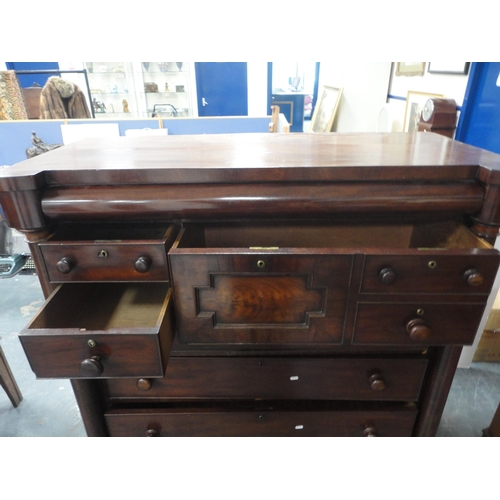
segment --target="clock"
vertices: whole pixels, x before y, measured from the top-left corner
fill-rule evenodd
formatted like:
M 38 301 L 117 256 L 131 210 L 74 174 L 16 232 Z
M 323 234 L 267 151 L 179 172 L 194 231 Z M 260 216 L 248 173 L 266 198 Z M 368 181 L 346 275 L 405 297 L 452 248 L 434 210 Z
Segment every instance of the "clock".
M 432 131 L 452 138 L 456 127 L 457 116 L 456 103 L 454 99 L 434 98 L 429 98 L 424 105 L 418 125 L 418 131 Z

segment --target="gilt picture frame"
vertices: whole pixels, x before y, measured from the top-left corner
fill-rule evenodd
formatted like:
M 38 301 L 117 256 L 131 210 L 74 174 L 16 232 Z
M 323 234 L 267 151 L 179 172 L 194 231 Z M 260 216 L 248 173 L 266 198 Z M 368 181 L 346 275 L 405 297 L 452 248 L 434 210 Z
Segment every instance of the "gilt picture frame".
M 426 62 L 397 62 L 396 67 L 395 76 L 420 76 L 424 75 Z
M 332 132 L 339 105 L 343 92 L 343 88 L 341 87 L 323 86 L 317 103 L 315 107 L 311 121 L 310 132 L 317 133 Z
M 431 93 L 415 91 L 407 91 L 406 104 L 403 126 L 403 132 L 416 132 L 419 119 L 425 102 L 430 98 L 444 98 L 446 97 L 442 94 Z

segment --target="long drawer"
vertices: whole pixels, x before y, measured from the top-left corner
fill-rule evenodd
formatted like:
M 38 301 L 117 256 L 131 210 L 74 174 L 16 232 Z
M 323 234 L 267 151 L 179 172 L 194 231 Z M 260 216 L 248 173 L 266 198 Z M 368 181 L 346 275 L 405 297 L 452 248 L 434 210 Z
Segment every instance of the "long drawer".
M 108 398 L 129 400 L 208 399 L 263 399 L 274 400 L 285 399 L 318 400 L 363 400 L 414 401 L 418 399 L 427 363 L 425 358 L 405 358 L 401 359 L 381 358 L 304 358 L 288 357 L 284 358 L 224 357 L 193 357 L 179 358 L 171 357 L 164 377 L 159 379 L 115 379 L 104 382 Z
M 163 408 L 127 409 L 116 409 L 106 412 L 105 418 L 110 436 L 162 437 L 166 436 L 185 437 L 220 436 L 242 437 L 247 436 L 294 436 L 313 437 L 320 436 L 343 437 L 411 437 L 417 413 L 416 405 L 411 403 L 390 408 L 356 408 L 352 406 L 344 408 L 298 408 L 294 409 L 268 408 L 245 408 L 217 406 L 211 407 L 196 406 Z
M 167 364 L 174 335 L 171 293 L 167 283 L 112 283 L 92 284 L 61 284 L 29 324 L 20 334 L 20 339 L 34 373 L 40 378 L 96 378 L 119 377 L 162 377 Z

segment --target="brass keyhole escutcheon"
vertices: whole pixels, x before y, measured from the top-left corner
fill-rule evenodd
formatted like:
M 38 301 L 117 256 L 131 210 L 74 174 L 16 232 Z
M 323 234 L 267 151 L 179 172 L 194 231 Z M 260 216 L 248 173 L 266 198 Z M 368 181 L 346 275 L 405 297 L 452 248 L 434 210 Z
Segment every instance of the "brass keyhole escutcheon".
M 89 347 L 94 347 L 96 346 L 96 342 L 92 339 L 89 339 L 87 343 Z
M 431 269 L 435 269 L 437 266 L 437 262 L 435 261 L 429 261 L 428 266 Z
M 109 253 L 105 250 L 101 250 L 98 255 L 99 258 L 107 258 L 109 255 Z
M 259 260 L 258 262 L 257 260 L 257 267 L 261 269 L 264 268 L 266 264 L 265 263 L 263 260 Z
M 417 308 L 416 314 L 419 316 L 423 316 L 424 314 L 424 310 L 420 308 L 418 310 Z

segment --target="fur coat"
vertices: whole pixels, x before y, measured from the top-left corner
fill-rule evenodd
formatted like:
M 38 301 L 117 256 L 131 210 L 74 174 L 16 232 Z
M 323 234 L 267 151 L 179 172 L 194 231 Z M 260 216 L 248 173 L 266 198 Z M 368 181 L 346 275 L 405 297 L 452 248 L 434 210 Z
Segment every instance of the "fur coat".
M 67 80 L 57 77 L 50 77 L 42 90 L 40 98 L 40 119 L 54 119 L 77 118 L 90 118 L 92 117 L 83 93 L 77 85 Z

